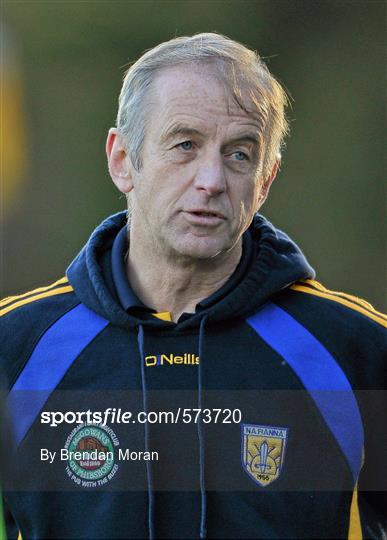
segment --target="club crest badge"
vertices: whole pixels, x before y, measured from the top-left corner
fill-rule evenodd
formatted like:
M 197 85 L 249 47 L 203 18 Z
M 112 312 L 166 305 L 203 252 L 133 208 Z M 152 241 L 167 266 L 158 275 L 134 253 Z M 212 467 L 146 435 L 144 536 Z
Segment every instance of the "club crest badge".
M 242 467 L 251 479 L 262 487 L 268 486 L 279 477 L 283 468 L 285 451 L 288 433 L 288 428 L 248 424 L 241 424 L 242 448 Z
M 66 471 L 69 478 L 82 487 L 92 488 L 102 486 L 112 479 L 118 468 L 117 462 L 115 464 L 116 452 L 115 447 L 120 444 L 113 430 L 106 426 L 89 424 L 83 424 L 78 427 L 74 428 L 68 437 L 62 452 L 65 456 L 67 461 Z

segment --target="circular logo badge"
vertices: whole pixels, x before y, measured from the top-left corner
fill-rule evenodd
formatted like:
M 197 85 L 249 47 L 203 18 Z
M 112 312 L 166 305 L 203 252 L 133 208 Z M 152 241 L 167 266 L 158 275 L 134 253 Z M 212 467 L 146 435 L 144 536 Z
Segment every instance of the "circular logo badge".
M 65 444 L 64 448 L 67 453 L 67 464 L 66 471 L 68 475 L 75 483 L 84 487 L 96 487 L 105 484 L 112 479 L 119 466 L 115 462 L 115 448 L 120 443 L 112 429 L 106 426 L 96 425 L 87 425 L 83 424 L 74 429 L 70 434 Z

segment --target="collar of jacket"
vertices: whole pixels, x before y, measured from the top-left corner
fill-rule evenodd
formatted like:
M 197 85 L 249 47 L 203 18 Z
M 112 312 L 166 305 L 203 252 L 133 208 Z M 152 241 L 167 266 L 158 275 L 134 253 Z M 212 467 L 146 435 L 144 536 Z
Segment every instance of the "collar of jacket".
M 201 318 L 206 314 L 209 322 L 216 322 L 249 316 L 275 294 L 297 280 L 316 277 L 314 271 L 297 245 L 283 232 L 276 228 L 260 214 L 256 214 L 250 228 L 255 246 L 255 256 L 245 277 L 227 296 L 216 304 L 178 324 L 154 319 L 141 320 L 127 313 L 121 306 L 115 294 L 111 274 L 111 250 L 114 239 L 127 220 L 127 212 L 121 212 L 107 218 L 94 230 L 86 244 L 68 268 L 67 276 L 79 300 L 113 324 L 126 328 L 138 328 L 140 323 L 144 326 L 156 328 L 170 326 L 180 330 L 199 326 Z

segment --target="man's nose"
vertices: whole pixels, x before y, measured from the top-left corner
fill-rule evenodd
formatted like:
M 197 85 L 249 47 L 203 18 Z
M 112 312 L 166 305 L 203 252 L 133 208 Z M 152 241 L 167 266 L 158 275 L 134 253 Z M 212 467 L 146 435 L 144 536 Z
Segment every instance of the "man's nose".
M 223 160 L 223 156 L 219 153 L 215 153 L 205 156 L 200 164 L 196 173 L 194 184 L 196 189 L 204 191 L 209 195 L 212 196 L 219 194 L 227 190 L 225 171 Z

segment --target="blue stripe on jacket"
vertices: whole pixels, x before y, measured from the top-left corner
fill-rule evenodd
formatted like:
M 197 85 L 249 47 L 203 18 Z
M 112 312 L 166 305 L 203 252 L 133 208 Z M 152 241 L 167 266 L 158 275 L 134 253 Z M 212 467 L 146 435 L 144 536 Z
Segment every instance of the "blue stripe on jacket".
M 41 337 L 11 390 L 8 396 L 7 404 L 10 412 L 16 444 L 20 444 L 51 394 L 76 359 L 82 351 L 110 322 L 89 309 L 83 304 L 79 304 L 56 321 Z
M 268 345 L 281 355 L 296 374 L 312 398 L 347 460 L 356 484 L 361 469 L 364 440 L 363 426 L 357 402 L 350 384 L 346 376 L 334 358 L 316 338 L 303 326 L 285 311 L 269 301 L 259 312 L 247 319 L 248 323 Z

